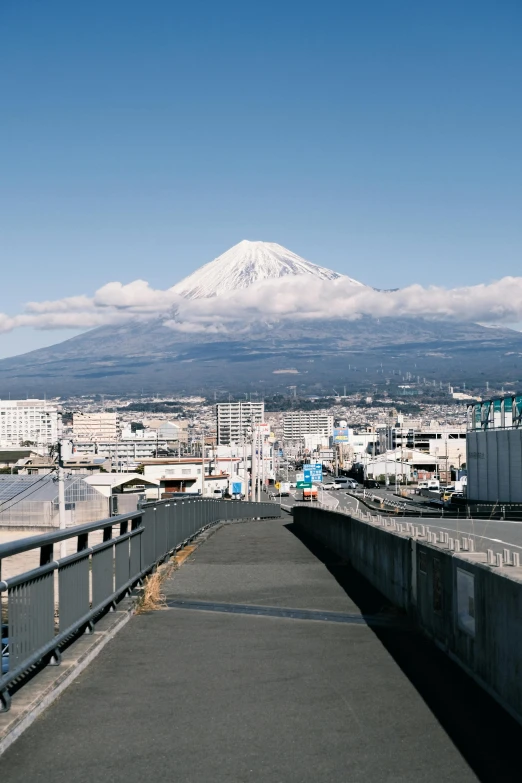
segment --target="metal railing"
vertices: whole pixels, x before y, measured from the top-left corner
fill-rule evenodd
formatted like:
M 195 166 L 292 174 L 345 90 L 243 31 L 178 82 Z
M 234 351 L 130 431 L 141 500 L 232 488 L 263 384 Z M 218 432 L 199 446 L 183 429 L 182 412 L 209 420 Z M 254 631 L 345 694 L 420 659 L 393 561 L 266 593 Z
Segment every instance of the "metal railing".
M 8 671 L 0 675 L 0 713 L 10 709 L 11 692 L 34 667 L 44 664 L 59 665 L 61 658 L 61 649 L 80 632 L 92 632 L 94 621 L 111 608 L 173 551 L 184 546 L 200 532 L 218 522 L 252 518 L 265 519 L 280 516 L 280 505 L 207 498 L 176 498 L 148 504 L 136 512 L 45 534 L 20 539 L 0 546 L 0 605 L 3 637 L 8 639 Z M 2 580 L 2 559 L 39 549 L 39 567 Z M 54 545 L 76 538 L 76 553 L 54 560 Z M 102 533 L 102 541 L 89 547 L 89 535 Z

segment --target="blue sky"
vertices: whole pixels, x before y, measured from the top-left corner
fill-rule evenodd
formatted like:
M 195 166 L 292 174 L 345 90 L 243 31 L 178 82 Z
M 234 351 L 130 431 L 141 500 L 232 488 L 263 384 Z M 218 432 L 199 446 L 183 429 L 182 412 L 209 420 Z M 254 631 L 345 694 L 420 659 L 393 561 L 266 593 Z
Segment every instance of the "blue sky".
M 109 281 L 142 278 L 158 289 L 169 286 L 243 238 L 278 242 L 309 259 L 381 288 L 436 283 L 451 287 L 520 274 L 522 241 L 522 50 L 522 5 L 518 0 L 426 3 L 379 0 L 372 2 L 277 2 L 92 0 L 88 3 L 27 0 L 4 0 L 0 5 L 0 313 L 19 314 L 25 302 L 91 293 Z M 0 335 L 0 357 L 61 340 L 73 331 L 38 332 L 27 328 Z

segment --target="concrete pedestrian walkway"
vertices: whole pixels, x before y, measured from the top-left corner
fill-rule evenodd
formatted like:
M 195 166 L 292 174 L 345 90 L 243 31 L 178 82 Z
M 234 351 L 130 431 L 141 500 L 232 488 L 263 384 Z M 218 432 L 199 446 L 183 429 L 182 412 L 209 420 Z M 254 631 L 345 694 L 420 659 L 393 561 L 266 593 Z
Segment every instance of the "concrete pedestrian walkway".
M 500 708 L 439 652 L 411 631 L 407 623 L 374 591 L 335 556 L 299 538 L 291 521 L 233 523 L 219 528 L 164 585 L 169 608 L 133 618 L 75 683 L 0 759 L 1 783 L 66 783 L 142 783 L 146 781 L 300 783 L 416 782 L 520 781 L 522 772 L 516 757 L 522 731 Z

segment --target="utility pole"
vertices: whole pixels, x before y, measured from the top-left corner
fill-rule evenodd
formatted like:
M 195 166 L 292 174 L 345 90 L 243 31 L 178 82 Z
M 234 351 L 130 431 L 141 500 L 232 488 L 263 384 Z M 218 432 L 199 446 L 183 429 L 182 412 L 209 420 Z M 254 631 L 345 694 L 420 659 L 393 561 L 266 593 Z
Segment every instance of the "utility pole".
M 243 429 L 242 435 L 243 457 L 243 479 L 245 492 L 244 493 L 244 498 L 247 499 L 248 497 L 248 481 L 247 460 L 247 456 L 246 441 L 245 432 Z
M 60 530 L 65 530 L 66 526 L 65 494 L 63 462 L 63 455 L 62 450 L 63 448 L 61 440 L 58 443 L 58 466 L 57 470 L 58 490 L 59 520 L 59 526 Z M 60 558 L 65 558 L 67 553 L 67 546 L 65 540 L 60 543 Z
M 257 439 L 257 431 L 255 427 L 254 421 L 252 418 L 252 431 L 251 454 L 251 487 L 250 498 L 252 502 L 256 500 L 257 467 L 257 457 L 256 453 Z
M 264 439 L 261 435 L 261 485 L 264 490 L 266 481 L 265 458 L 265 446 Z
M 202 497 L 204 497 L 205 491 L 205 433 L 203 429 L 201 449 L 202 460 L 202 492 L 201 490 Z
M 264 480 L 265 476 L 264 463 L 263 438 L 261 431 L 260 430 L 259 441 L 259 448 L 260 470 L 260 480 L 258 484 L 257 499 L 259 502 L 261 499 L 261 488 L 264 487 Z

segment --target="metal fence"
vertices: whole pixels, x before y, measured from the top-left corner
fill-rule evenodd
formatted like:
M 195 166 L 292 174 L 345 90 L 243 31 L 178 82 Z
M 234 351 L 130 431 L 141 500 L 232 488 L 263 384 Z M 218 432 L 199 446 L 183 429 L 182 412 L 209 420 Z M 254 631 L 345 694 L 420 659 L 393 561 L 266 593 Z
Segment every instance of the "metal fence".
M 219 522 L 250 518 L 267 519 L 281 516 L 279 506 L 272 503 L 258 503 L 207 498 L 178 498 L 145 505 L 137 512 L 50 533 L 20 539 L 0 546 L 0 607 L 2 614 L 2 635 L 8 655 L 2 658 L 4 673 L 0 670 L 0 712 L 8 711 L 11 701 L 11 692 L 34 667 L 44 664 L 59 665 L 61 656 L 60 649 L 81 631 L 92 632 L 94 621 L 121 599 L 170 553 L 183 546 L 203 530 Z M 40 567 L 2 581 L 2 560 L 31 550 L 40 550 Z M 56 560 L 54 553 L 55 546 L 69 539 L 76 539 L 76 553 Z M 89 547 L 89 534 L 103 534 L 102 542 Z

